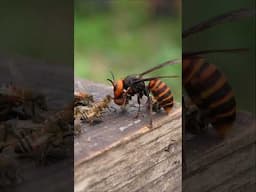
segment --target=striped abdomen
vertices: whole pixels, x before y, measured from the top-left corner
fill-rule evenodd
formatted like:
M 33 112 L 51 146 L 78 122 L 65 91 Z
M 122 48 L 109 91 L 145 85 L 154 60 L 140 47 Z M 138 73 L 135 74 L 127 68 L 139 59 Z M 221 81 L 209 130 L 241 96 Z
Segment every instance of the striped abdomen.
M 17 139 L 18 141 L 15 146 L 15 152 L 20 153 L 30 153 L 35 151 L 40 148 L 41 148 L 46 145 L 49 139 L 49 135 L 45 134 L 32 133 L 32 134 L 25 135 L 21 134 L 17 135 Z
M 158 102 L 160 107 L 163 107 L 166 112 L 170 112 L 173 106 L 173 96 L 171 92 L 169 87 L 163 82 L 159 79 L 154 79 L 149 82 L 148 88 L 152 93 L 154 97 L 157 101 Z
M 203 113 L 209 121 L 216 129 L 221 136 L 225 135 L 227 130 L 231 127 L 235 119 L 236 115 L 236 103 L 233 91 L 227 80 L 224 75 L 215 65 L 207 63 L 202 57 L 198 56 L 192 56 L 183 58 L 183 67 L 182 71 L 184 87 L 192 100 L 198 107 Z

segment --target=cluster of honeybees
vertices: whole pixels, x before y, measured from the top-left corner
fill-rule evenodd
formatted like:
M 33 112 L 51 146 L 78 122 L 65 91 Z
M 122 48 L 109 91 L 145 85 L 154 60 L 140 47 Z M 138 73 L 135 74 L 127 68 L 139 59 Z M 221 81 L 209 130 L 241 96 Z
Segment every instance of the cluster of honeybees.
M 94 101 L 94 100 L 93 96 L 89 94 L 84 92 L 80 92 L 76 91 L 75 93 L 74 91 L 74 126 L 75 134 L 77 135 L 81 133 L 81 122 L 83 121 L 87 123 L 91 124 L 97 121 L 101 120 L 103 114 L 105 110 L 109 108 L 109 105 L 112 100 L 112 98 L 110 95 L 106 95 L 102 100 L 98 101 Z
M 52 111 L 48 110 L 46 99 L 45 95 L 29 90 L 20 88 L 13 85 L 5 85 L 0 88 L 0 157 L 0 186 L 3 186 L 16 183 L 22 180 L 19 171 L 23 163 L 34 163 L 37 165 L 45 165 L 51 162 L 68 157 L 73 148 L 73 137 L 74 133 L 73 122 L 73 104 L 59 111 Z

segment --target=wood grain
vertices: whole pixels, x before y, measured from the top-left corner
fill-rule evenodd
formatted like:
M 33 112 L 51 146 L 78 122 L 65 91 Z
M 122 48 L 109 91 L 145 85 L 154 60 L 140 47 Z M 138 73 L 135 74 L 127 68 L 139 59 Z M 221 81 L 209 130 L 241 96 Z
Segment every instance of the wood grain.
M 255 119 L 254 115 L 244 112 L 239 112 L 234 126 L 227 138 L 222 140 L 217 138 L 212 134 L 197 136 L 185 142 L 185 148 L 186 169 L 183 175 L 183 192 L 196 191 L 202 192 L 207 191 L 239 191 L 239 188 L 247 187 L 252 188 L 256 180 L 256 143 L 256 134 Z

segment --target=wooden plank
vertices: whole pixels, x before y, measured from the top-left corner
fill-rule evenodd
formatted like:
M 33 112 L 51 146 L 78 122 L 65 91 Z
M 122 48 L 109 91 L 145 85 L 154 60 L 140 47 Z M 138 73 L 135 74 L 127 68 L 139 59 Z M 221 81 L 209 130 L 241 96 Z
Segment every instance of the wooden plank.
M 103 122 L 92 126 L 86 124 L 83 126 L 84 132 L 82 135 L 75 139 L 75 191 L 84 191 L 88 192 L 101 191 L 123 191 L 139 191 L 154 182 L 161 183 L 163 179 L 172 181 L 163 188 L 168 188 L 176 182 L 176 190 L 181 189 L 181 107 L 176 104 L 171 114 L 167 115 L 163 113 L 154 115 L 154 122 L 152 130 L 148 128 L 148 116 L 142 116 L 135 120 L 133 118 L 136 113 L 136 109 L 128 108 L 128 112 L 124 115 L 117 108 L 117 112 L 109 112 L 104 115 Z M 86 81 L 76 80 L 76 89 L 94 94 L 97 100 L 107 94 L 112 94 L 111 88 Z M 170 144 L 169 152 L 165 151 Z M 144 108 L 142 113 L 146 114 Z M 176 175 L 171 177 L 172 174 Z
M 234 189 L 233 192 L 255 192 L 256 190 L 256 183 L 249 183 L 245 184 L 241 186 L 239 186 L 239 187 Z
M 212 164 L 205 167 L 200 167 L 200 169 L 190 174 L 187 178 L 183 180 L 183 187 L 184 191 L 211 191 L 211 189 L 216 187 L 230 180 L 234 179 L 235 176 L 242 172 L 246 170 L 253 169 L 255 168 L 255 161 L 251 161 L 255 158 L 255 145 L 249 145 L 247 148 L 243 148 L 236 152 L 224 157 L 224 158 L 217 161 Z M 250 181 L 253 177 L 249 178 L 246 178 Z
M 170 170 L 165 174 L 158 178 L 152 182 L 144 186 L 138 190 L 136 191 L 139 192 L 159 192 L 160 189 L 161 191 L 162 192 L 168 192 L 177 191 L 181 191 L 181 186 L 182 188 L 181 181 L 182 183 L 181 176 L 181 169 L 177 169 L 173 170 Z
M 254 115 L 244 112 L 238 112 L 237 119 L 235 123 L 233 128 L 228 136 L 224 140 L 218 139 L 212 135 L 207 135 L 197 136 L 192 139 L 185 141 L 185 154 L 187 163 L 187 171 L 183 174 L 184 178 L 191 172 L 214 162 L 219 159 L 232 153 L 247 145 L 253 144 L 256 140 L 256 129 L 255 127 L 256 123 Z
M 217 187 L 211 190 L 213 192 L 214 192 L 237 191 L 242 191 L 251 192 L 249 191 L 255 192 L 256 190 L 255 186 L 256 182 L 255 171 L 256 171 L 255 166 L 254 168 L 250 168 L 242 172 L 237 175 L 234 175 L 230 180 L 226 181 L 220 185 L 216 186 Z
M 76 191 L 128 191 L 135 191 L 128 187 L 134 186 L 134 190 L 139 184 L 145 184 L 146 182 L 144 178 L 149 175 L 156 176 L 157 172 L 160 176 L 166 171 L 172 169 L 176 162 L 179 162 L 179 169 L 181 173 L 181 134 L 174 126 L 171 132 L 166 134 L 165 130 L 159 133 L 158 129 L 142 136 L 132 141 L 118 146 L 104 154 L 84 163 L 79 167 L 75 167 L 75 179 Z M 171 141 L 173 143 L 169 152 L 164 151 Z M 174 139 L 179 137 L 178 143 Z M 137 178 L 143 179 L 138 182 Z M 170 129 L 169 126 L 164 129 Z M 159 167 L 156 169 L 153 167 Z M 180 182 L 181 180 L 181 175 L 180 176 Z M 159 173 L 158 171 L 163 171 Z
M 186 140 L 185 145 L 186 171 L 183 174 L 183 191 L 196 191 L 200 192 L 211 191 L 229 191 L 232 187 L 238 189 L 244 185 L 251 185 L 252 181 L 256 179 L 256 167 L 255 163 L 256 157 L 256 134 L 255 119 L 254 115 L 244 112 L 239 112 L 234 126 L 227 138 L 223 140 L 218 139 L 209 133 L 209 135 L 197 136 L 189 140 Z M 244 178 L 238 176 L 242 174 Z M 255 170 L 252 172 L 249 170 Z
M 31 164 L 26 163 L 24 164 L 22 169 L 23 173 L 23 179 L 24 179 L 21 183 L 17 185 L 12 185 L 1 189 L 8 191 L 17 191 L 21 192 L 34 191 L 43 192 L 46 190 L 50 192 L 63 191 L 70 192 L 68 191 L 73 191 L 73 187 L 74 183 L 72 178 L 70 178 L 73 174 L 73 169 L 71 165 L 73 164 L 73 160 L 68 159 L 67 160 L 61 161 L 55 164 L 54 164 L 47 166 L 35 167 L 35 165 L 31 163 Z

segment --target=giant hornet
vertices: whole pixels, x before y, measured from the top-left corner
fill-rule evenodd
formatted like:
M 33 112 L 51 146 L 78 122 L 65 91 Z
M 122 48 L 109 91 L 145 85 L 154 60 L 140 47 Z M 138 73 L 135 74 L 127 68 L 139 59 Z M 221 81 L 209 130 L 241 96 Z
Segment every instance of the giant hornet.
M 201 115 L 200 120 L 206 122 L 198 122 L 202 125 L 211 124 L 215 129 L 220 137 L 224 137 L 230 128 L 231 128 L 236 117 L 236 103 L 235 96 L 231 87 L 224 74 L 218 69 L 216 65 L 208 63 L 202 55 L 211 53 L 224 52 L 233 52 L 244 51 L 248 49 L 217 49 L 213 50 L 207 50 L 187 53 L 183 53 L 182 69 L 183 83 L 184 88 L 192 102 L 198 109 Z M 229 21 L 233 21 L 245 17 L 251 16 L 255 12 L 247 9 L 242 9 L 234 11 L 210 19 L 192 27 L 187 30 L 183 31 L 182 36 L 183 40 L 194 33 L 200 32 L 213 26 L 219 24 Z M 196 121 L 197 115 L 194 110 L 192 114 L 196 119 L 191 121 L 187 118 L 189 122 Z M 189 126 L 193 126 L 191 123 Z
M 169 60 L 145 71 L 139 74 L 135 75 L 128 75 L 123 79 L 115 80 L 113 73 L 112 75 L 112 79 L 106 79 L 111 83 L 113 87 L 114 95 L 113 99 L 115 104 L 122 106 L 126 106 L 133 96 L 137 95 L 137 102 L 139 106 L 138 111 L 136 116 L 137 118 L 140 112 L 140 107 L 142 96 L 146 96 L 148 100 L 149 109 L 150 113 L 150 122 L 149 127 L 152 127 L 152 100 L 150 96 L 151 92 L 154 98 L 158 102 L 160 107 L 162 108 L 168 113 L 170 112 L 173 106 L 173 95 L 170 89 L 164 82 L 159 79 L 164 78 L 175 78 L 179 77 L 174 75 L 172 76 L 159 76 L 147 78 L 143 78 L 143 76 L 151 72 L 168 65 L 180 63 L 182 62 L 178 60 Z M 149 81 L 148 85 L 145 84 L 146 81 Z

